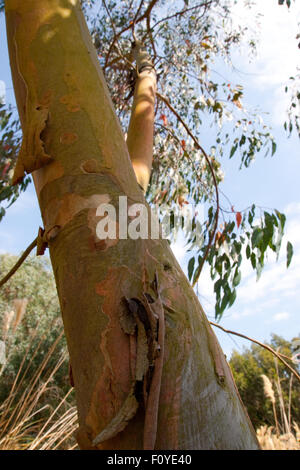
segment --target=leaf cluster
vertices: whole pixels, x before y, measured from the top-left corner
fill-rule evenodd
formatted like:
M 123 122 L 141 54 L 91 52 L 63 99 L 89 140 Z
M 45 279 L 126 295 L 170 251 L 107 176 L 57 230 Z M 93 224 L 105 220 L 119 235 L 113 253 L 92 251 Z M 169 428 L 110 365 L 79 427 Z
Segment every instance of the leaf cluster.
M 22 191 L 25 191 L 30 181 L 30 177 L 25 177 L 22 182 L 14 186 L 10 185 L 20 146 L 21 138 L 20 124 L 18 120 L 14 118 L 12 107 L 0 103 L 0 222 L 7 210 L 17 199 Z

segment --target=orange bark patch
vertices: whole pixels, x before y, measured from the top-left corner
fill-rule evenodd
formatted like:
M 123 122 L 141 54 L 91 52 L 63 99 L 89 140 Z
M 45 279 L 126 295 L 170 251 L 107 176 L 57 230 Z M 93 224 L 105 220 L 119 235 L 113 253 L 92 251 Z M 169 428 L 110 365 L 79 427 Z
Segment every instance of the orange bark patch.
M 116 269 L 110 269 L 107 278 L 95 286 L 96 293 L 103 298 L 102 311 L 108 318 L 108 322 L 106 327 L 101 334 L 100 343 L 100 348 L 104 358 L 104 367 L 95 387 L 91 399 L 91 405 L 86 420 L 86 425 L 93 429 L 94 437 L 105 428 L 120 409 L 129 394 L 134 377 L 131 372 L 135 370 L 135 364 L 130 363 L 136 358 L 132 351 L 133 346 L 130 342 L 130 335 L 124 333 L 121 326 L 119 317 L 123 295 L 129 295 L 129 290 L 127 293 L 127 277 L 131 275 L 126 267 Z M 95 423 L 98 422 L 102 429 L 95 429 Z M 99 422 L 99 413 L 101 417 L 101 425 Z
M 68 95 L 65 95 L 60 98 L 60 102 L 66 105 L 68 111 L 71 112 L 76 112 L 80 110 L 80 104 L 79 104 L 77 99 L 74 95 L 70 94 L 66 94 Z
M 74 133 L 70 132 L 64 132 L 60 137 L 60 143 L 64 144 L 65 145 L 69 145 L 77 141 L 78 139 L 78 135 Z
M 101 203 L 109 201 L 109 196 L 104 194 L 95 194 L 85 198 L 77 194 L 71 193 L 67 193 L 60 199 L 54 198 L 50 200 L 44 211 L 44 218 L 45 228 L 56 225 L 60 226 L 61 228 L 69 222 L 81 211 L 85 209 L 89 209 L 92 210 L 94 220 L 95 216 L 96 210 Z M 94 231 L 95 224 L 90 227 Z
M 88 159 L 90 160 L 86 160 L 81 166 L 81 169 L 86 173 L 100 173 L 101 171 L 101 167 L 98 161 L 94 159 Z
M 44 93 L 39 101 L 40 105 L 47 107 L 49 107 L 50 104 L 53 96 L 53 91 L 51 90 L 49 90 Z
M 107 248 L 106 244 L 106 240 L 101 240 L 95 241 L 94 237 L 92 235 L 90 238 L 90 246 L 92 251 L 97 250 L 101 251 L 105 251 Z

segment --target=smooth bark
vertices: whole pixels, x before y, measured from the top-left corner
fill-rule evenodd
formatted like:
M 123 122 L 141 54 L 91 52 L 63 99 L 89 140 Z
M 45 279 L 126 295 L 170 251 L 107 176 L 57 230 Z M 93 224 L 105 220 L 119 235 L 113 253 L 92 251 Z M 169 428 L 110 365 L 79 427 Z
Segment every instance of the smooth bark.
M 136 180 L 125 141 L 82 14 L 77 0 L 6 0 L 6 16 L 11 66 L 17 102 L 23 130 L 23 143 L 15 174 L 15 181 L 21 179 L 25 171 L 33 174 L 45 230 L 43 239 L 48 242 L 66 334 L 76 394 L 79 422 L 78 441 L 81 449 L 139 449 L 153 446 L 157 449 L 258 449 L 254 431 L 236 390 L 229 367 L 196 296 L 172 253 L 166 240 L 133 239 L 99 240 L 95 231 L 99 218 L 96 214 L 98 204 L 110 202 L 119 210 L 119 196 L 128 196 L 128 204 L 145 203 L 143 193 Z M 151 385 L 153 380 L 158 382 L 159 407 L 156 426 L 155 389 Z M 159 348 L 164 342 L 164 352 L 159 355 Z M 160 380 L 159 369 L 162 364 L 162 375 Z

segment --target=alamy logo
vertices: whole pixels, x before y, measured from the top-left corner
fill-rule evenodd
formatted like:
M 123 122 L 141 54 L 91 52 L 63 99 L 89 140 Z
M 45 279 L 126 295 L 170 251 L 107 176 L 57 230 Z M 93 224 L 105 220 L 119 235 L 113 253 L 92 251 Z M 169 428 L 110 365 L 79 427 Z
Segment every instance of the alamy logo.
M 118 239 L 157 239 L 162 238 L 174 240 L 180 228 L 187 230 L 193 229 L 193 234 L 201 241 L 202 232 L 201 225 L 199 221 L 199 207 L 196 212 L 194 205 L 186 205 L 173 208 L 163 205 L 152 209 L 147 205 L 140 203 L 136 203 L 129 205 L 127 196 L 119 196 L 118 211 L 112 203 L 103 203 L 98 206 L 96 212 L 96 216 L 101 217 L 96 227 L 96 231 L 97 237 L 101 240 L 109 239 L 113 240 Z

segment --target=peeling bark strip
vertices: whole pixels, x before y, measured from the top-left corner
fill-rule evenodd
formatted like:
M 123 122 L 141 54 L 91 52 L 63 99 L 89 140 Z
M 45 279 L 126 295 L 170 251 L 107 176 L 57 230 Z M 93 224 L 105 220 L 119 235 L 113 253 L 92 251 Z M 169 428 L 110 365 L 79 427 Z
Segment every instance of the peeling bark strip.
M 148 149 L 152 146 L 154 95 L 153 75 L 145 71 L 139 75 L 127 148 L 78 0 L 5 0 L 9 53 L 16 97 L 24 135 L 23 154 L 16 177 L 21 177 L 22 171 L 32 171 L 38 195 L 45 231 L 40 234 L 41 250 L 45 240 L 48 244 L 59 297 L 75 387 L 79 426 L 77 437 L 80 448 L 87 449 L 254 449 L 258 448 L 256 437 L 235 389 L 228 365 L 220 353 L 216 359 L 210 336 L 208 323 L 196 296 L 172 253 L 166 240 L 117 239 L 100 247 L 96 232 L 97 218 L 96 202 L 105 196 L 117 209 L 119 197 L 125 195 L 133 202 L 145 202 L 130 161 L 128 150 L 132 150 L 137 160 L 148 151 L 143 183 L 147 182 L 152 156 Z M 124 310 L 124 298 L 128 299 L 129 311 Z M 54 160 L 43 166 L 48 155 Z
M 93 441 L 93 445 L 96 446 L 101 443 L 116 436 L 125 429 L 128 423 L 135 415 L 139 406 L 139 404 L 135 396 L 135 389 L 133 388 L 130 393 L 126 399 L 119 412 L 113 419 L 107 427 L 101 432 L 96 437 Z
M 49 114 L 49 109 L 40 106 L 36 106 L 35 108 L 28 112 L 29 114 L 26 118 L 26 125 L 23 136 L 21 148 L 18 157 L 16 166 L 14 172 L 12 183 L 14 185 L 20 182 L 25 175 L 25 171 L 28 174 L 46 165 L 52 161 L 52 157 L 45 152 L 44 143 L 42 139 L 42 132 L 45 130 Z
M 146 450 L 154 450 L 157 436 L 157 426 L 158 420 L 159 400 L 160 394 L 164 352 L 165 334 L 165 326 L 164 311 L 159 291 L 158 285 L 157 274 L 155 274 L 156 291 L 157 299 L 149 303 L 146 293 L 145 298 L 148 308 L 151 312 L 153 317 L 158 320 L 157 352 L 155 360 L 153 376 L 151 380 L 150 388 L 146 406 L 145 421 L 144 429 L 143 448 Z
M 143 449 L 152 451 L 155 447 L 161 380 L 163 364 L 164 344 L 164 336 L 165 332 L 163 306 L 158 291 L 156 291 L 158 297 L 155 302 L 149 293 L 144 293 L 145 305 L 137 299 L 124 299 L 128 305 L 128 309 L 131 315 L 126 317 L 123 313 L 120 317 L 120 322 L 125 333 L 133 335 L 137 326 L 137 348 L 135 359 L 135 379 L 130 392 L 120 410 L 105 429 L 99 433 L 93 441 L 94 446 L 114 437 L 124 430 L 130 421 L 135 415 L 140 404 L 138 400 L 142 397 L 139 396 L 140 384 L 144 383 L 144 398 L 146 410 L 145 414 L 144 435 L 144 440 Z M 151 367 L 152 371 L 146 377 Z M 149 387 L 149 393 L 146 392 Z

